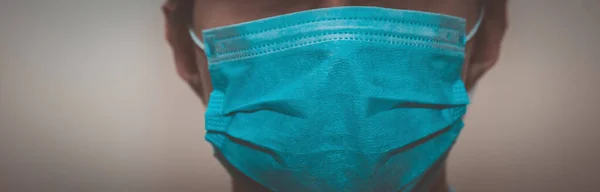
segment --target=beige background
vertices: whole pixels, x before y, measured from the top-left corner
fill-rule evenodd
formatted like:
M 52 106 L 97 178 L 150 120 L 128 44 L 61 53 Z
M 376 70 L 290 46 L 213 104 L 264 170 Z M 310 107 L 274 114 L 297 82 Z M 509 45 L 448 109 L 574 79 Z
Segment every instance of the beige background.
M 112 192 L 155 191 L 159 192 L 222 191 L 229 189 L 227 175 L 211 155 L 211 148 L 203 139 L 203 107 L 191 91 L 176 75 L 168 48 L 163 40 L 162 19 L 159 8 L 161 0 L 1 0 L 0 5 L 0 191 L 69 191 Z M 510 6 L 511 22 L 500 63 L 479 85 L 467 122 L 467 126 L 450 159 L 450 179 L 460 192 L 531 191 L 600 191 L 599 163 L 600 105 L 600 50 L 600 0 L 514 0 Z

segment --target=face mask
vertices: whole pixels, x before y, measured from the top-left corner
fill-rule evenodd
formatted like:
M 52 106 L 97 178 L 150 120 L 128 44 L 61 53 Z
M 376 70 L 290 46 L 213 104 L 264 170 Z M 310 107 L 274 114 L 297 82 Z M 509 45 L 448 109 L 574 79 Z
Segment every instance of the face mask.
M 462 119 L 469 99 L 461 78 L 465 43 L 475 32 L 465 36 L 465 19 L 441 14 L 373 7 L 337 7 L 305 11 L 223 27 L 203 31 L 204 43 L 195 38 L 198 45 L 206 54 L 214 90 L 211 94 L 206 113 L 207 140 L 215 146 L 232 165 L 253 179 L 274 191 L 298 192 L 313 191 L 415 191 L 424 181 L 426 173 L 439 168 L 463 127 Z

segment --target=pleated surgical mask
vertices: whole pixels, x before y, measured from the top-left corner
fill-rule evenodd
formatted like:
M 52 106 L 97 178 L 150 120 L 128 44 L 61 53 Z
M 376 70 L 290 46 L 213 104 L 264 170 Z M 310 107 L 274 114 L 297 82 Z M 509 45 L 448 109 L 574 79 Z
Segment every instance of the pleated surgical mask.
M 206 113 L 206 138 L 236 168 L 254 180 L 274 191 L 295 192 L 320 191 L 417 191 L 426 173 L 439 168 L 463 127 L 462 119 L 470 101 L 460 76 L 465 56 L 465 44 L 476 32 L 479 22 L 469 34 L 465 33 L 465 20 L 458 17 L 434 13 L 373 7 L 336 7 L 304 11 L 228 26 L 205 30 L 203 34 L 204 42 L 200 41 L 190 29 L 190 34 L 206 54 L 214 90 L 211 95 Z

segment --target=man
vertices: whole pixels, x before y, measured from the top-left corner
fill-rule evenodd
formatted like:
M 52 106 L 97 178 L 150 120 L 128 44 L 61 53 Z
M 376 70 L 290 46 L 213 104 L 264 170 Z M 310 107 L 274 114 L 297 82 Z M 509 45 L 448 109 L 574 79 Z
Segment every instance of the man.
M 216 147 L 216 155 L 232 175 L 234 191 L 422 191 L 443 192 L 451 190 L 446 182 L 444 163 L 451 145 L 462 127 L 461 119 L 468 99 L 455 99 L 463 93 L 450 93 L 441 90 L 460 89 L 470 92 L 478 81 L 498 60 L 501 41 L 507 26 L 507 0 L 218 0 L 169 0 L 163 7 L 166 23 L 166 37 L 172 48 L 178 73 L 210 108 L 207 112 L 207 139 Z M 387 140 L 364 130 L 383 128 L 384 124 L 397 130 L 399 136 Z M 456 119 L 452 119 L 441 128 L 415 137 L 414 125 L 420 133 L 442 121 L 436 117 L 456 114 Z M 438 143 L 439 152 L 418 148 L 428 143 Z M 318 138 L 313 141 L 307 132 L 315 131 Z M 417 92 L 420 96 L 408 98 L 407 92 Z M 366 138 L 380 139 L 373 143 L 363 143 Z M 421 69 L 422 66 L 439 66 L 440 61 L 444 67 Z M 402 143 L 406 144 L 389 148 L 388 143 Z M 454 76 L 452 66 L 463 72 Z M 466 26 L 461 25 L 462 20 L 451 16 L 466 18 Z M 432 141 L 435 137 L 448 137 L 444 140 Z M 389 91 L 392 98 L 381 99 Z M 404 134 L 399 128 L 413 129 Z M 208 101 L 214 85 L 217 90 Z M 459 79 L 448 81 L 440 79 L 455 77 Z M 465 33 L 462 39 L 454 33 Z M 316 150 L 331 145 L 332 149 Z M 380 150 L 370 149 L 388 145 Z M 444 53 L 431 53 L 442 49 Z M 424 120 L 416 125 L 417 118 Z M 376 120 L 378 115 L 387 117 Z

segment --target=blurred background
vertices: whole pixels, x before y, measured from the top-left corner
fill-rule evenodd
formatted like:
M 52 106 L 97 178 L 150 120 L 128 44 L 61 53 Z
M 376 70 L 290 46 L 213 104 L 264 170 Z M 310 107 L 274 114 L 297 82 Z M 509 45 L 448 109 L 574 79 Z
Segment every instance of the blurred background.
M 222 192 L 230 190 L 228 176 L 212 155 L 212 149 L 203 138 L 203 106 L 197 97 L 176 75 L 170 51 L 163 37 L 163 19 L 159 8 L 163 0 L 0 0 L 0 192 L 68 192 L 72 191 L 97 192 L 189 192 L 193 191 Z M 513 0 L 510 6 L 510 28 L 507 34 L 500 62 L 479 84 L 467 119 L 467 125 L 449 160 L 449 176 L 451 183 L 461 192 L 513 192 L 548 191 L 583 192 L 600 191 L 600 102 L 600 21 L 600 0 Z

